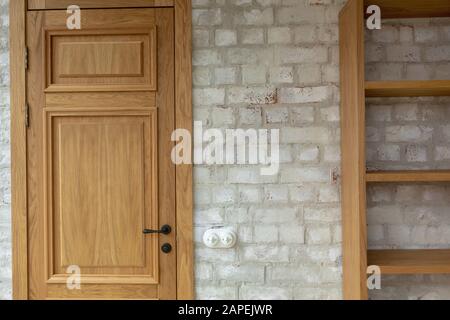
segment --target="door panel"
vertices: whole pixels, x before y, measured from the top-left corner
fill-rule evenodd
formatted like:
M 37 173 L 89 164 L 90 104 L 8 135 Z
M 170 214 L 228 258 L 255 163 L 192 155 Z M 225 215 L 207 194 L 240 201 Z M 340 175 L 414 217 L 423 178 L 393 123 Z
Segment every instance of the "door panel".
M 138 29 L 134 30 L 129 28 L 105 30 L 100 29 L 82 30 L 75 32 L 69 30 L 65 31 L 46 30 L 47 63 L 47 92 L 55 90 L 81 91 L 83 86 L 88 87 L 83 90 L 92 90 L 93 85 L 101 86 L 103 90 L 116 91 L 120 89 L 119 85 L 128 85 L 130 89 L 156 91 L 157 68 L 156 27 L 148 29 Z
M 170 140 L 174 122 L 173 9 L 110 10 L 83 10 L 83 30 L 65 31 L 66 11 L 28 11 L 27 26 L 29 54 L 28 87 L 31 126 L 28 131 L 28 195 L 30 298 L 35 299 L 121 299 L 176 299 L 175 196 L 175 169 L 169 158 L 173 144 Z M 81 272 L 81 289 L 69 290 L 65 283 L 73 275 L 67 273 L 69 266 L 78 266 Z M 165 224 L 171 225 L 173 232 L 168 235 L 143 235 L 143 229 L 158 229 Z M 170 243 L 175 249 L 169 254 L 162 253 L 160 248 L 163 243 Z

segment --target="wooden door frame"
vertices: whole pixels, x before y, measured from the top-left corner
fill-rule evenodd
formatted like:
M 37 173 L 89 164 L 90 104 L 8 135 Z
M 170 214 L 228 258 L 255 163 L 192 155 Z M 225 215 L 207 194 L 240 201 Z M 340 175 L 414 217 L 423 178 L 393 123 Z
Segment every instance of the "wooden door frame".
M 11 142 L 12 244 L 13 298 L 20 300 L 28 300 L 28 274 L 27 197 L 27 131 L 25 119 L 26 93 L 26 16 L 28 0 L 15 0 L 10 2 L 10 64 L 11 86 L 10 106 L 11 110 Z M 175 114 L 176 128 L 186 129 L 192 132 L 192 25 L 192 0 L 126 0 L 126 7 L 175 7 Z M 176 167 L 177 274 L 177 299 L 184 300 L 194 299 L 193 241 L 192 165 L 182 165 Z M 120 0 L 84 0 L 85 7 L 107 8 L 122 7 L 124 2 Z M 58 1 L 38 0 L 29 0 L 33 5 L 32 10 L 53 9 L 60 9 L 61 5 L 51 4 Z

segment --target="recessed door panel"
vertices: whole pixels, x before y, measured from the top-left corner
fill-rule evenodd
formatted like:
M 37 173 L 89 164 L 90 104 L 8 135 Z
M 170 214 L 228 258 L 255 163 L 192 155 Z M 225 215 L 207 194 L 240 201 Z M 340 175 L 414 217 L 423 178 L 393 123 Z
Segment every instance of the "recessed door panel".
M 148 29 L 103 29 L 82 30 L 75 32 L 67 30 L 46 30 L 46 63 L 48 67 L 47 74 L 47 92 L 54 91 L 90 91 L 95 90 L 116 91 L 122 87 L 128 90 L 141 90 L 152 91 L 156 90 L 157 76 L 157 48 L 156 44 L 157 30 L 155 26 Z
M 147 277 L 143 281 L 155 281 L 159 254 L 155 237 L 145 237 L 141 231 L 148 226 L 157 227 L 157 185 L 158 179 L 156 169 L 157 157 L 156 110 L 151 110 L 147 114 L 123 115 L 119 112 L 115 114 L 92 113 L 76 116 L 53 112 L 47 114 L 46 126 L 48 143 L 46 148 L 48 173 L 47 188 L 49 197 L 47 210 L 48 228 L 54 236 L 48 237 L 50 277 L 64 274 L 69 266 L 75 265 L 80 267 L 83 276 L 88 277 L 105 273 L 131 276 L 138 275 Z

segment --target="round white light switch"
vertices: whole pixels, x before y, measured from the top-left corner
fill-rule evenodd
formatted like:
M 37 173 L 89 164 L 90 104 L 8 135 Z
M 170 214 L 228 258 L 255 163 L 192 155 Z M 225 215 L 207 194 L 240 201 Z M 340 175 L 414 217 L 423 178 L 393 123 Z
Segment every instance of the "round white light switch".
M 224 249 L 229 248 L 233 248 L 237 241 L 237 236 L 235 232 L 230 228 L 213 228 L 206 231 L 203 236 L 203 241 L 206 246 L 210 248 Z

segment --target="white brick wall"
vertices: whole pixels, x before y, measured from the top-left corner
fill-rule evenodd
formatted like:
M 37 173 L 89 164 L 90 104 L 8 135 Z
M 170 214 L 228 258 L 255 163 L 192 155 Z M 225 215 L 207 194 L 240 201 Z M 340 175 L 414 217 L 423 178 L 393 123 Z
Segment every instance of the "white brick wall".
M 196 213 L 196 290 L 198 298 L 269 299 L 307 299 L 311 298 L 334 299 L 341 298 L 341 239 L 339 189 L 329 184 L 330 170 L 340 164 L 339 136 L 338 53 L 338 13 L 344 1 L 278 0 L 194 1 L 194 53 L 194 86 L 200 97 L 194 101 L 195 118 L 210 127 L 221 126 L 243 128 L 281 128 L 281 164 L 279 175 L 271 177 L 260 176 L 258 167 L 240 166 L 199 166 L 195 167 Z M 240 238 L 236 249 L 215 251 L 204 247 L 200 242 L 202 231 L 214 225 L 228 225 L 236 228 Z

